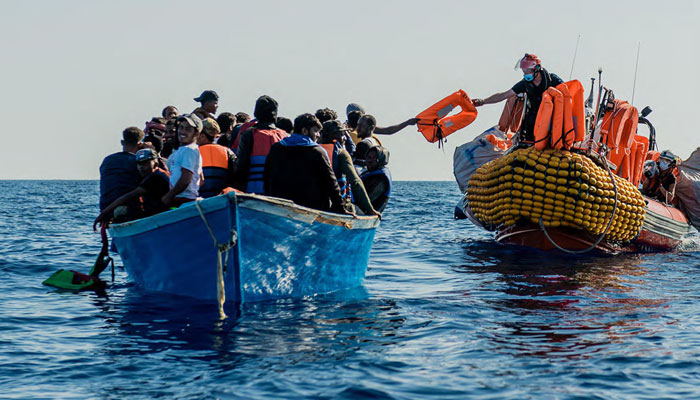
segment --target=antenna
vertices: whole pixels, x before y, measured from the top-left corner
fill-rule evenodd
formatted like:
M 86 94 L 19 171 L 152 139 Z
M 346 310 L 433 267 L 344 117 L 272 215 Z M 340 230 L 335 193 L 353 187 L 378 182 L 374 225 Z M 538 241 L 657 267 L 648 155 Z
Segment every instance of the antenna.
M 634 101 L 636 86 L 637 75 L 639 58 L 640 52 L 640 48 L 641 42 L 638 42 L 638 46 L 636 60 L 635 72 L 634 76 L 633 91 L 631 101 L 632 106 L 634 102 Z
M 574 55 L 573 57 L 571 69 L 570 73 L 569 80 L 571 80 L 575 63 L 577 52 L 581 35 L 579 34 L 577 38 Z

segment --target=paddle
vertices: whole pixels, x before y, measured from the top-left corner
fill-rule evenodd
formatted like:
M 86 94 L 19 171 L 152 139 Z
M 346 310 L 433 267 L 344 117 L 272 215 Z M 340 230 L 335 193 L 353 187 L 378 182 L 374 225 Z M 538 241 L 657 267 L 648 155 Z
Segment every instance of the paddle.
M 108 243 L 109 243 L 106 232 L 107 224 L 102 224 L 101 231 L 102 247 L 93 266 L 88 274 L 84 274 L 73 270 L 68 270 L 60 269 L 43 282 L 44 285 L 63 289 L 78 291 L 85 290 L 100 290 L 105 288 L 106 282 L 99 279 L 99 274 L 107 268 L 111 262 L 112 270 L 112 281 L 114 281 L 114 264 L 113 259 L 109 256 Z

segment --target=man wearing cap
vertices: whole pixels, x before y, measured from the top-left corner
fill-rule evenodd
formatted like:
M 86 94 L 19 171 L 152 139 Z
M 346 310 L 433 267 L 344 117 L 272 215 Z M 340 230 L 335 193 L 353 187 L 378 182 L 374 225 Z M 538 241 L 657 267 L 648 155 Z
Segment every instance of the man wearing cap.
M 352 158 L 344 148 L 347 128 L 339 120 L 331 120 L 323 123 L 321 133 L 320 146 L 325 149 L 340 189 L 347 210 L 353 211 L 351 197 L 355 203 L 365 215 L 373 215 L 382 216 L 373 207 L 364 186 L 353 165 Z M 352 197 L 350 194 L 350 188 L 352 188 Z
M 201 119 L 210 118 L 215 118 L 214 114 L 215 114 L 218 108 L 218 104 L 219 96 L 215 91 L 211 90 L 206 90 L 198 97 L 193 99 L 200 103 L 200 107 L 196 108 L 192 113 L 196 115 Z
M 386 127 L 375 127 L 374 134 L 383 135 L 392 135 L 409 126 L 414 125 L 418 122 L 418 118 L 411 118 L 398 124 Z M 358 121 L 360 117 L 366 113 L 363 107 L 356 103 L 350 103 L 346 108 L 346 115 L 348 119 L 347 125 L 350 125 L 350 112 L 358 112 L 361 114 L 357 117 Z M 358 138 L 354 129 L 349 132 L 353 142 L 357 144 L 361 139 Z M 375 140 L 379 141 L 375 135 Z
M 535 55 L 526 53 L 524 57 L 519 60 L 515 67 L 521 69 L 523 73 L 523 79 L 515 84 L 512 88 L 506 91 L 492 95 L 483 99 L 474 98 L 471 102 L 477 107 L 486 104 L 491 104 L 498 103 L 511 97 L 519 94 L 526 93 L 528 103 L 526 107 L 526 111 L 520 131 L 520 139 L 525 141 L 534 142 L 534 128 L 536 119 L 543 93 L 550 87 L 555 87 L 564 82 L 561 78 L 555 74 L 549 72 L 541 66 L 541 60 Z
M 123 138 L 121 142 L 122 147 L 122 151 L 110 155 L 105 158 L 99 168 L 100 174 L 100 210 L 103 210 L 112 202 L 123 195 L 131 191 L 138 186 L 140 179 L 137 167 L 135 154 L 139 148 L 144 137 L 144 132 L 140 129 L 136 127 L 129 127 L 124 130 L 122 134 Z M 112 216 L 110 211 L 109 217 Z
M 267 155 L 273 145 L 288 136 L 286 132 L 276 127 L 278 102 L 266 94 L 257 99 L 254 112 L 256 124 L 240 134 L 236 162 L 237 188 L 246 192 L 259 194 L 263 193 L 263 173 Z
M 153 149 L 147 148 L 136 152 L 135 156 L 138 172 L 142 180 L 135 189 L 121 196 L 104 208 L 94 221 L 93 228 L 95 229 L 98 223 L 107 223 L 111 218 L 113 212 L 119 207 L 123 207 L 132 208 L 121 212 L 114 212 L 118 215 L 120 214 L 128 216 L 127 220 L 146 217 L 168 210 L 160 200 L 169 190 L 169 180 L 167 175 L 161 170 L 157 169 L 157 154 Z M 142 200 L 140 203 L 135 201 L 140 196 Z
M 163 196 L 162 201 L 166 206 L 179 206 L 184 203 L 196 200 L 198 196 L 198 191 L 203 174 L 202 167 L 202 160 L 196 142 L 197 138 L 202 130 L 203 126 L 202 121 L 194 114 L 186 114 L 178 118 L 178 138 L 180 144 L 178 150 L 168 158 L 168 168 L 170 172 L 170 190 Z
M 330 211 L 343 214 L 348 213 L 344 207 L 343 201 L 335 175 L 330 165 L 326 152 L 316 143 L 322 126 L 316 117 L 312 114 L 302 114 L 294 120 L 294 130 L 292 135 L 272 145 L 264 167 L 264 190 L 266 195 L 287 199 L 299 205 L 323 211 Z
M 212 197 L 221 193 L 224 188 L 233 186 L 236 156 L 230 149 L 214 142 L 220 136 L 220 128 L 217 121 L 207 117 L 203 122 L 203 127 L 202 132 L 197 140 L 200 154 L 202 158 L 202 165 L 204 180 L 199 189 L 199 195 L 204 198 Z

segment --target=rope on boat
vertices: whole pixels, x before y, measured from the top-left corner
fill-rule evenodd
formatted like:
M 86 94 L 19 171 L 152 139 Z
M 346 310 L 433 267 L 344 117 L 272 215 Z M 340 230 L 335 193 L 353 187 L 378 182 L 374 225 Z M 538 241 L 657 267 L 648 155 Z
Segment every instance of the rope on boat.
M 604 164 L 613 184 L 614 192 L 614 204 L 610 219 L 603 233 L 601 233 L 596 241 L 589 247 L 583 250 L 570 250 L 562 247 L 555 243 L 548 233 L 544 225 L 542 217 L 539 218 L 539 225 L 549 242 L 560 251 L 570 254 L 576 255 L 585 253 L 597 247 L 604 237 L 607 234 L 615 216 L 618 200 L 618 189 L 613 175 L 607 162 L 607 160 Z
M 196 200 L 195 205 L 217 249 L 217 296 L 219 313 L 221 319 L 225 319 L 227 317 L 224 311 L 225 296 L 225 292 L 223 276 L 228 258 L 229 250 L 234 247 L 237 241 L 237 234 L 235 230 L 231 230 L 231 237 L 229 242 L 224 244 L 218 243 L 216 237 L 205 216 L 200 204 L 200 200 Z

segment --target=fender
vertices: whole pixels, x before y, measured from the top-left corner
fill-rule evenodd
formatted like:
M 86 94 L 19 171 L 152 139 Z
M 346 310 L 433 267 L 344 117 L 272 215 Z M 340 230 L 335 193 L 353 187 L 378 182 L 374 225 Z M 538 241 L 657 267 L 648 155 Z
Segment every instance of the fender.
M 538 150 L 543 150 L 549 146 L 550 129 L 552 118 L 553 106 L 552 97 L 547 90 L 542 94 L 542 98 L 535 122 L 534 131 L 534 136 L 535 142 L 534 147 Z
M 478 113 L 466 92 L 459 90 L 437 102 L 416 116 L 418 129 L 421 132 L 428 142 L 433 143 L 440 141 L 454 132 L 467 126 L 473 122 L 476 118 Z M 449 115 L 456 107 L 460 107 L 461 112 L 455 115 Z

